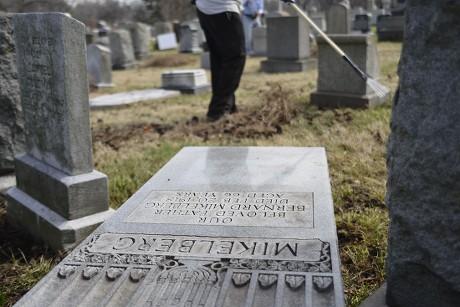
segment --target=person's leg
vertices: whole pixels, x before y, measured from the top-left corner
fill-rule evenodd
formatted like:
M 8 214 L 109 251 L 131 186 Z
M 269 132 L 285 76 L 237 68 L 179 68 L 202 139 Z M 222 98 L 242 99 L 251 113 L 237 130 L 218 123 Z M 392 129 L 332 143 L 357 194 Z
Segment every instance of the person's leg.
M 200 21 L 203 19 L 206 24 L 203 28 L 208 39 L 213 42 L 210 46 L 210 54 L 216 53 L 214 58 L 219 62 L 220 66 L 219 71 L 212 69 L 210 73 L 218 75 L 213 78 L 213 94 L 208 111 L 208 118 L 212 120 L 217 119 L 227 112 L 237 112 L 234 94 L 239 85 L 246 58 L 243 28 L 241 17 L 236 13 L 228 12 L 226 13 L 211 15 L 199 14 Z
M 252 27 L 253 19 L 250 18 L 250 17 L 243 15 L 241 16 L 242 20 L 244 32 L 245 40 L 245 50 L 248 55 L 251 51 L 251 47 Z

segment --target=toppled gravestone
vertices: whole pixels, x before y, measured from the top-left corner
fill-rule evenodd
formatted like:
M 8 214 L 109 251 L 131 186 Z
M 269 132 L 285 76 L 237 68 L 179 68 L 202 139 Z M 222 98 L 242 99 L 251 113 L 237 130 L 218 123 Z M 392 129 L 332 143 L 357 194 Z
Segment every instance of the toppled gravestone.
M 391 306 L 459 306 L 460 298 L 460 159 L 460 51 L 460 1 L 417 1 L 407 2 L 404 44 L 399 67 L 399 89 L 395 96 L 391 121 L 391 133 L 388 144 L 388 166 L 387 199 L 390 219 L 387 267 L 387 303 Z
M 23 117 L 21 105 L 20 94 L 16 63 L 16 56 L 11 19 L 11 15 L 4 14 L 0 13 L 0 175 L 10 173 L 14 171 L 14 156 L 19 153 L 25 151 L 24 128 Z

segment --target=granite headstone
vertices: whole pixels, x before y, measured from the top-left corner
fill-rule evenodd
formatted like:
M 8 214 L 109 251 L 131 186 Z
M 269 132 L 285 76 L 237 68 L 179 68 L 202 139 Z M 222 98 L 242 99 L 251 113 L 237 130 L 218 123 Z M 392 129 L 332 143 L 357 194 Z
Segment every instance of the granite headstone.
M 126 69 L 136 65 L 136 63 L 131 36 L 129 31 L 121 29 L 109 33 L 111 54 L 112 66 L 113 69 Z
M 204 69 L 196 69 L 192 70 L 175 70 L 166 72 L 162 74 L 162 88 L 169 90 L 177 90 L 182 93 L 193 94 L 199 94 L 207 91 L 212 88 L 209 82 L 208 82 L 206 73 Z
M 327 31 L 328 34 L 347 34 L 351 33 L 352 25 L 352 15 L 349 2 L 347 1 L 341 1 L 334 4 L 328 9 L 326 13 Z
M 388 254 L 386 262 L 387 280 L 387 303 L 391 306 L 442 306 L 449 307 L 460 306 L 460 246 L 459 242 L 460 226 L 460 166 L 459 159 L 460 139 L 459 135 L 460 127 L 460 39 L 460 1 L 427 1 L 415 0 L 407 2 L 406 18 L 403 48 L 399 65 L 399 85 L 393 101 L 391 123 L 391 132 L 388 143 L 387 158 L 388 173 L 386 201 L 390 216 Z
M 108 206 L 108 197 L 107 176 L 93 169 L 91 134 L 90 130 L 86 56 L 85 47 L 85 28 L 83 24 L 61 13 L 39 13 L 35 14 L 17 14 L 13 15 L 14 34 L 16 45 L 19 81 L 25 124 L 26 154 L 16 156 L 15 160 L 17 187 L 10 189 L 7 194 L 7 219 L 13 224 L 43 240 L 55 249 L 60 249 L 72 247 L 88 235 L 112 213 Z
M 20 96 L 20 91 L 17 73 L 15 45 L 13 35 L 13 28 L 11 20 L 11 15 L 0 13 L 0 108 L 0 175 L 14 172 L 14 156 L 25 151 L 24 124 Z
M 336 231 L 326 156 L 323 148 L 265 147 L 185 147 L 118 210 L 116 214 L 100 227 L 58 265 L 18 302 L 17 306 L 47 306 L 51 305 L 82 306 L 229 306 L 316 306 L 344 306 L 344 300 Z
M 273 17 L 267 18 L 267 60 L 261 61 L 261 71 L 270 73 L 285 72 L 296 72 L 316 68 L 317 61 L 310 57 L 309 27 L 306 21 L 297 16 L 290 16 L 288 17 Z
M 259 27 L 256 27 L 252 29 L 252 46 L 251 50 L 252 50 L 251 56 L 266 56 L 267 54 L 267 27 L 263 26 Z
M 100 88 L 103 87 L 114 87 L 114 84 L 112 82 L 112 71 L 111 50 L 107 47 L 97 44 L 91 44 L 87 46 L 87 57 L 88 75 L 89 85 Z
M 200 43 L 198 37 L 199 33 L 199 29 L 196 24 L 197 23 L 191 22 L 186 22 L 181 24 L 180 29 L 180 33 L 179 52 L 201 53 L 203 51 L 200 47 Z
M 150 57 L 150 45 L 151 41 L 150 30 L 149 26 L 143 23 L 139 22 L 124 22 L 119 24 L 119 28 L 127 30 L 130 32 L 133 45 L 133 49 L 136 60 L 141 60 Z

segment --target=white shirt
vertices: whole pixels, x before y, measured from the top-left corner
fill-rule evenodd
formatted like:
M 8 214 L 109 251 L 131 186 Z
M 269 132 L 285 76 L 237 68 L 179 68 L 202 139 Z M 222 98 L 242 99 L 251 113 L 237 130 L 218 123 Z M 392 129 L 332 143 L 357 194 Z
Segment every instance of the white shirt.
M 242 6 L 241 0 L 196 0 L 196 6 L 199 10 L 205 14 L 210 15 L 226 12 L 234 12 L 240 14 L 241 10 L 241 4 Z

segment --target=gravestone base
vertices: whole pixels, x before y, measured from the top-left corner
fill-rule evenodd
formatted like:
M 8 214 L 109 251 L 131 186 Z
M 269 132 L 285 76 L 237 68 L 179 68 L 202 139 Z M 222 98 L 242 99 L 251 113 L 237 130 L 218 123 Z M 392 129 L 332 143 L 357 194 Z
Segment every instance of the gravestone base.
M 107 208 L 108 198 L 108 188 L 106 175 L 96 171 L 73 176 L 62 172 L 26 154 L 16 156 L 15 165 L 17 186 L 7 191 L 7 217 L 9 221 L 46 242 L 54 249 L 66 249 L 72 247 L 88 235 L 113 212 Z
M 92 85 L 97 88 L 110 88 L 115 87 L 115 84 L 113 83 L 99 83 Z
M 166 90 L 180 91 L 181 93 L 188 94 L 200 94 L 208 91 L 211 89 L 211 85 L 209 84 L 205 85 L 192 87 L 170 86 L 162 87 Z
M 281 60 L 269 59 L 267 60 L 261 61 L 261 71 L 269 73 L 290 72 L 298 72 L 310 70 L 317 68 L 317 59 L 286 60 Z
M 311 97 L 311 104 L 316 105 L 321 108 L 364 108 L 374 107 L 380 104 L 381 102 L 379 98 L 376 94 L 364 95 L 353 95 L 341 93 L 321 92 L 318 91 L 311 93 L 310 99 Z M 382 99 L 382 101 L 386 101 L 386 99 Z
M 101 224 L 113 214 L 113 209 L 108 210 L 70 221 L 65 219 L 55 212 L 31 197 L 16 187 L 11 189 L 7 193 L 8 206 L 7 213 L 7 218 L 9 223 L 22 230 L 47 243 L 53 250 L 67 250 L 76 246 L 89 235 Z

